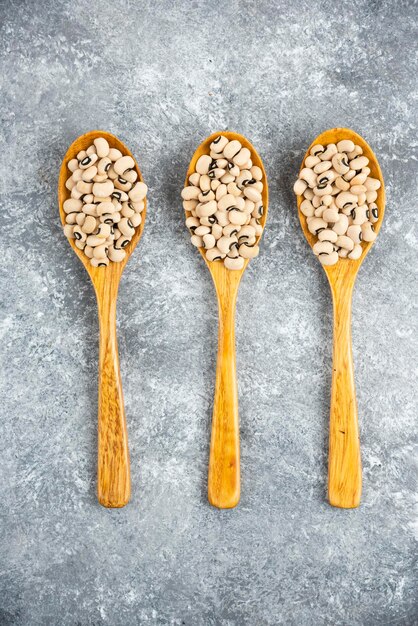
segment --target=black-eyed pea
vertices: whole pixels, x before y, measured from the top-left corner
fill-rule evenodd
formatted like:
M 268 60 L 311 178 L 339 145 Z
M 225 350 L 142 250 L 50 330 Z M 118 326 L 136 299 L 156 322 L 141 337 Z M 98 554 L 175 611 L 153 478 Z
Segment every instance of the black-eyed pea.
M 332 188 L 331 184 L 326 184 L 323 186 L 315 186 L 313 189 L 315 195 L 319 197 L 323 197 L 322 196 L 331 194 L 332 196 Z
M 309 200 L 305 199 L 300 205 L 300 209 L 302 213 L 306 217 L 311 217 L 314 215 L 315 209 L 312 204 Z
M 370 221 L 366 222 L 361 226 L 362 230 L 362 237 L 363 241 L 368 242 L 373 242 L 376 238 L 376 233 L 374 232 L 373 225 Z
M 317 257 L 321 264 L 325 266 L 330 266 L 335 265 L 338 261 L 338 254 L 335 250 L 329 254 L 322 254 Z
M 250 170 L 252 178 L 256 180 L 257 181 L 261 181 L 263 177 L 263 175 L 262 171 L 260 167 L 253 165 Z
M 223 156 L 230 161 L 232 161 L 235 156 L 239 153 L 242 147 L 241 143 L 237 140 L 232 140 L 227 143 L 223 149 Z
M 221 179 L 223 183 L 224 182 L 231 182 L 234 178 L 231 174 L 227 173 L 225 169 L 220 168 L 216 168 L 208 172 L 208 176 L 210 180 L 217 179 Z
M 83 232 L 84 232 L 89 235 L 94 232 L 97 226 L 97 221 L 95 217 L 90 215 L 85 215 L 85 219 L 83 224 L 82 227 Z
M 74 212 L 77 212 L 81 211 L 83 204 L 81 200 L 73 199 L 68 199 L 64 201 L 63 206 L 64 211 L 66 214 Z
M 191 243 L 196 247 L 202 247 L 203 243 L 203 238 L 196 235 L 192 235 L 191 238 Z
M 86 245 L 85 241 L 75 239 L 75 245 L 78 249 L 83 250 L 85 249 Z
M 85 193 L 90 193 L 92 192 L 94 196 L 99 198 L 103 198 L 111 196 L 111 195 L 114 190 L 114 186 L 113 181 L 109 180 L 99 183 L 93 183 L 91 191 L 85 191 Z
M 222 184 L 220 180 L 214 179 L 215 180 L 211 180 L 211 187 L 212 191 L 216 192 L 216 191 L 221 184 Z
M 336 145 L 332 143 L 331 143 L 327 145 L 326 150 L 319 155 L 318 155 L 322 161 L 327 161 L 331 160 L 334 155 L 338 153 L 338 151 Z
M 354 208 L 354 207 L 357 203 L 358 199 L 356 195 L 349 192 L 340 192 L 336 197 L 335 202 L 336 206 L 340 209 L 346 208 L 347 207 L 351 205 L 354 205 L 350 208 Z
M 315 144 L 310 150 L 310 155 L 320 157 L 321 154 L 325 152 L 325 147 L 319 144 Z
M 244 225 L 247 221 L 248 215 L 243 211 L 236 209 L 231 209 L 228 214 L 229 218 L 231 224 L 238 225 Z
M 261 236 L 263 231 L 263 227 L 262 226 L 256 218 L 251 218 L 249 225 L 250 225 L 255 229 L 257 238 L 258 237 Z
M 309 168 L 305 167 L 300 171 L 299 178 L 299 179 L 304 180 L 310 188 L 314 188 L 316 186 L 317 176 L 313 170 Z
M 228 143 L 228 139 L 224 136 L 223 135 L 219 135 L 219 136 L 215 138 L 213 142 L 210 145 L 210 150 L 217 154 L 218 154 L 222 153 L 224 149 L 227 145 Z
M 355 158 L 350 160 L 350 168 L 356 171 L 357 173 L 360 169 L 361 170 L 367 166 L 369 162 L 368 158 L 364 156 L 358 156 Z
M 116 212 L 116 208 L 114 204 L 110 201 L 105 201 L 107 202 L 100 202 L 99 204 L 95 205 L 97 210 L 97 216 L 100 216 L 104 214 Z
M 77 155 L 77 158 L 79 162 L 84 159 L 87 155 L 87 152 L 85 150 L 81 150 Z
M 115 161 L 113 166 L 114 170 L 119 176 L 123 176 L 125 171 L 133 169 L 135 166 L 135 161 L 131 156 L 127 155 L 122 157 Z
M 220 251 L 217 247 L 214 247 L 213 249 L 207 250 L 205 255 L 207 260 L 210 261 L 215 261 L 224 259 L 226 255 Z
M 243 210 L 248 214 L 252 214 L 256 206 L 256 203 L 255 203 L 250 200 L 246 198 L 244 201 L 244 203 Z
M 342 191 L 348 191 L 350 187 L 350 183 L 347 181 L 346 181 L 340 176 L 335 179 L 335 184 L 338 189 Z
M 238 234 L 240 232 L 241 226 L 234 224 L 231 223 L 229 224 L 223 228 L 223 235 L 227 237 L 231 237 Z
M 64 231 L 65 236 L 70 239 L 71 239 L 75 238 L 74 233 L 74 225 L 70 224 L 66 224 L 63 229 Z
M 236 258 L 232 258 L 227 256 L 224 260 L 224 264 L 227 269 L 232 270 L 239 270 L 243 268 L 244 266 L 245 260 L 243 257 L 239 256 Z
M 115 180 L 118 178 L 118 174 L 116 173 L 112 164 L 110 168 L 106 172 L 109 179 L 111 180 Z
M 211 188 L 211 180 L 207 174 L 204 174 L 200 176 L 199 185 L 199 187 L 201 191 L 209 191 Z
M 81 180 L 77 182 L 76 187 L 78 191 L 82 194 L 91 194 L 93 185 L 93 183 Z
M 333 183 L 334 181 L 337 177 L 336 172 L 333 170 L 329 170 L 325 172 L 316 176 L 316 179 L 314 183 L 313 187 L 317 186 L 318 189 L 321 189 L 327 185 Z
M 115 200 L 121 203 L 125 202 L 130 200 L 130 196 L 125 192 L 121 190 L 114 190 L 111 196 L 111 200 Z
M 248 186 L 244 188 L 244 196 L 250 200 L 256 203 L 261 201 L 261 195 L 260 191 L 259 191 L 252 186 Z M 304 185 L 303 191 L 301 191 L 302 194 L 306 187 L 306 182 L 300 180 L 296 182 L 298 182 L 299 182 Z M 301 193 L 295 192 L 296 193 L 300 194 Z M 296 186 L 297 183 L 294 185 Z
M 94 153 L 89 155 L 88 156 L 86 152 L 86 156 L 83 159 L 79 160 L 79 168 L 83 170 L 88 168 L 93 165 L 98 161 L 98 155 Z
M 322 214 L 322 219 L 323 219 L 328 223 L 334 223 L 338 221 L 339 217 L 339 213 L 337 208 L 325 208 L 325 209 Z
M 82 198 L 82 202 L 85 204 L 92 204 L 94 199 L 94 198 L 93 194 L 84 194 Z
M 317 175 L 321 174 L 328 170 L 332 168 L 332 162 L 330 161 L 320 161 L 318 164 L 313 167 L 313 172 Z
M 332 243 L 329 241 L 319 241 L 314 244 L 312 248 L 313 252 L 316 256 L 318 256 L 326 254 L 330 254 L 334 251 L 334 247 Z
M 358 205 L 362 205 L 366 203 L 367 199 L 366 193 L 362 192 L 364 193 L 359 194 L 358 197 Z
M 94 249 L 90 246 L 86 245 L 84 249 L 84 252 L 87 257 L 91 259 L 92 257 L 93 259 L 93 251 Z
M 117 189 L 124 190 L 122 191 L 129 192 L 132 187 L 132 185 L 128 180 L 121 176 L 119 176 L 114 182 L 114 187 Z
M 217 220 L 217 223 L 222 227 L 226 226 L 229 222 L 228 216 L 226 212 L 224 211 L 217 211 L 214 215 Z
M 322 217 L 323 214 L 327 207 L 321 204 L 315 210 L 314 215 L 317 217 Z
M 199 203 L 197 199 L 195 200 L 184 200 L 182 204 L 183 204 L 183 208 L 187 211 L 191 211 L 194 210 Z M 136 203 L 131 203 L 135 206 Z
M 82 210 L 86 215 L 90 215 L 94 217 L 96 217 L 98 216 L 97 209 L 97 205 L 93 203 L 89 203 L 84 205 Z
M 200 203 L 215 200 L 215 193 L 210 189 L 206 190 L 208 191 L 202 191 L 199 195 L 198 199 Z
M 97 228 L 97 233 L 96 231 L 95 236 L 102 239 L 106 239 L 110 234 L 111 230 L 111 225 L 107 223 L 104 222 L 99 224 Z
M 204 175 L 208 174 L 209 169 L 212 162 L 212 158 L 208 155 L 202 155 L 198 160 L 195 167 L 196 172 L 200 174 L 200 175 Z
M 351 152 L 347 152 L 347 155 L 350 160 L 352 160 L 357 157 L 363 154 L 363 152 L 362 148 L 358 145 L 355 144 L 355 145 L 352 151 Z
M 219 238 L 222 237 L 223 233 L 223 227 L 218 224 L 213 224 L 212 228 L 211 229 L 211 234 L 214 236 L 215 240 L 221 239 Z
M 194 186 L 199 187 L 199 184 L 201 176 L 198 172 L 194 172 L 194 173 L 190 175 L 188 181 L 190 186 Z
M 190 231 L 193 234 L 197 227 L 198 228 L 200 226 L 200 222 L 198 218 L 192 217 L 188 217 L 186 220 L 186 226 Z
M 364 168 L 361 172 L 352 177 L 350 181 L 351 186 L 361 185 L 365 185 L 365 183 L 367 179 L 367 174 Z
M 196 208 L 196 213 L 198 217 L 208 217 L 215 214 L 218 210 L 218 206 L 215 200 L 214 200 L 207 202 L 203 203 L 199 203 Z
M 71 175 L 66 181 L 65 184 L 65 186 L 70 192 L 76 184 L 76 180 L 75 182 Z
M 360 226 L 368 220 L 367 207 L 367 206 L 363 204 L 357 207 L 353 208 L 351 212 L 351 216 L 353 220 L 353 224 L 356 225 L 360 225 Z
M 228 186 L 224 184 L 220 184 L 215 193 L 215 197 L 218 202 L 225 196 L 228 194 L 227 187 Z
M 94 257 L 92 259 L 91 257 L 90 264 L 94 267 L 105 267 L 109 265 L 109 260 L 107 257 L 99 258 L 99 259 Z
M 373 203 L 368 204 L 367 214 L 368 220 L 373 224 L 377 222 L 379 217 L 377 204 Z
M 227 173 L 228 173 L 234 177 L 234 178 L 238 177 L 240 173 L 240 169 L 238 165 L 233 165 L 235 164 L 227 161 L 226 160 L 226 164 L 224 167 Z
M 138 202 L 143 200 L 146 196 L 148 189 L 147 185 L 141 181 L 135 183 L 131 190 L 129 192 L 129 198 L 134 202 Z M 186 199 L 192 199 L 190 198 L 183 198 Z
M 78 161 L 75 157 L 74 159 L 71 159 L 67 164 L 68 169 L 72 172 L 73 172 L 79 168 Z
M 325 241 L 329 242 L 334 243 L 337 241 L 338 236 L 336 232 L 328 228 L 323 230 L 322 230 L 318 233 L 318 237 L 319 241 Z
M 105 243 L 102 244 L 93 248 L 93 257 L 97 259 L 101 259 L 107 257 L 108 245 Z
M 71 191 L 71 198 L 77 199 L 81 199 L 85 194 L 84 194 L 77 189 L 77 186 L 74 186 Z
M 339 218 L 337 222 L 333 224 L 332 230 L 337 233 L 337 235 L 341 236 L 346 234 L 349 224 L 348 218 L 347 216 L 343 214 L 339 214 Z
M 118 228 L 122 234 L 126 236 L 131 237 L 135 234 L 135 230 L 129 218 L 123 217 L 118 224 Z
M 329 194 L 321 197 L 321 203 L 326 206 L 331 206 L 332 203 L 333 205 L 333 198 L 331 194 Z
M 370 177 L 368 177 L 364 182 L 364 186 L 365 186 L 367 191 L 376 191 L 381 187 L 381 183 L 380 180 Z
M 201 225 L 194 230 L 194 234 L 198 235 L 198 236 L 202 237 L 207 234 L 210 233 L 211 229 L 209 226 L 205 226 Z
M 259 253 L 259 246 L 257 245 L 251 245 L 250 246 L 248 242 L 243 242 L 239 247 L 239 255 L 245 259 L 251 259 L 257 257 Z
M 232 236 L 228 237 L 223 235 L 218 241 L 217 239 L 217 248 L 224 254 L 228 254 L 232 246 L 238 242 L 237 238 L 236 236 Z
M 119 262 L 123 261 L 126 256 L 126 254 L 125 250 L 116 248 L 112 245 L 111 244 L 108 248 L 108 258 L 113 262 Z
M 308 229 L 312 234 L 316 234 L 316 235 L 322 230 L 327 228 L 327 222 L 325 222 L 322 218 L 318 217 L 313 217 L 310 221 L 308 225 Z
M 338 251 L 338 256 L 341 258 L 347 258 L 349 253 L 349 250 L 344 248 L 339 248 Z
M 208 233 L 202 236 L 203 247 L 207 250 L 214 248 L 216 244 L 216 240 L 214 236 L 210 233 Z
M 122 249 L 126 248 L 129 244 L 131 240 L 131 237 L 121 234 L 121 236 L 117 239 L 115 239 L 114 243 L 114 247 L 117 249 Z
M 135 216 L 135 211 L 129 207 L 128 203 L 126 202 L 124 202 L 122 207 L 121 212 L 122 217 L 131 218 L 134 214 Z
M 251 157 L 251 153 L 249 152 L 251 151 L 244 147 L 232 158 L 233 163 L 239 167 L 243 167 L 248 161 Z
M 72 225 L 74 225 L 77 223 L 76 219 L 79 214 L 79 212 L 73 212 L 66 214 L 66 220 L 65 218 L 66 224 Z
M 354 185 L 352 184 L 350 188 L 350 193 L 357 195 L 357 196 L 367 191 L 367 189 L 364 185 L 358 184 Z
M 306 168 L 308 168 L 312 169 L 317 165 L 321 163 L 320 157 L 308 155 L 310 156 L 306 157 L 304 164 Z
M 76 224 L 81 227 L 83 226 L 86 216 L 83 212 L 79 212 L 76 216 Z
M 87 237 L 86 233 L 84 233 L 79 225 L 75 225 L 73 228 L 73 235 L 76 240 L 80 241 L 85 242 Z
M 371 190 L 373 191 L 367 191 L 366 194 L 366 200 L 367 204 L 369 204 L 374 203 L 378 196 L 377 191 Z
M 96 175 L 98 171 L 96 166 L 94 165 L 93 165 L 82 171 L 82 180 L 86 182 L 91 182 L 92 180 Z
M 224 195 L 218 200 L 217 205 L 217 209 L 220 211 L 228 211 L 236 206 L 236 203 L 237 197 L 231 194 L 227 194 L 225 195 Z
M 342 235 L 337 237 L 336 246 L 348 250 L 349 252 L 353 249 L 354 245 L 354 241 L 348 236 L 346 235 Z
M 361 245 L 360 244 L 356 244 L 353 249 L 348 255 L 348 258 L 354 260 L 355 260 L 359 259 L 362 253 L 363 249 Z
M 346 139 L 344 140 L 338 141 L 336 145 L 339 153 L 347 153 L 351 152 L 355 149 L 355 145 L 353 141 Z
M 348 163 L 348 159 L 346 154 L 342 153 L 338 153 L 333 156 L 331 160 L 333 169 L 338 173 L 336 174 L 342 175 L 346 174 L 351 169 Z
M 97 164 L 97 171 L 99 175 L 106 175 L 112 164 L 112 161 L 107 157 L 103 157 L 105 158 L 100 158 L 100 159 Z
M 257 219 L 259 219 L 263 216 L 264 212 L 264 207 L 261 201 L 257 202 L 256 202 L 253 210 L 251 216 Z
M 231 194 L 235 196 L 239 196 L 241 195 L 241 191 L 237 186 L 235 182 L 232 182 L 227 185 L 227 190 L 228 194 Z
M 303 194 L 303 197 L 311 202 L 314 197 L 314 194 L 312 190 L 309 188 L 307 188 Z
M 106 139 L 102 137 L 101 137 L 94 139 L 94 149 L 97 154 L 99 158 L 107 157 L 109 153 L 110 149 L 109 145 Z
M 240 257 L 239 256 L 239 252 L 238 243 L 234 243 L 227 255 L 228 258 L 232 258 L 232 259 Z
M 361 225 L 360 225 L 353 224 L 348 227 L 346 235 L 352 240 L 354 244 L 359 244 L 362 240 L 362 234 Z
M 121 213 L 117 211 L 116 211 L 112 214 L 111 215 L 112 219 L 112 223 L 113 225 L 119 223 L 119 222 L 122 218 Z

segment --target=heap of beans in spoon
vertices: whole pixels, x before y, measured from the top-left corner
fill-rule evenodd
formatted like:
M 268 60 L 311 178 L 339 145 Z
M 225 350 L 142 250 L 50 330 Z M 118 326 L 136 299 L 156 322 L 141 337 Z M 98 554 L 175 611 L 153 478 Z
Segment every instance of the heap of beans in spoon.
M 377 193 L 381 185 L 379 180 L 370 176 L 369 160 L 363 154 L 362 148 L 350 140 L 342 140 L 336 144 L 314 145 L 306 159 L 294 187 L 295 194 L 304 198 L 299 208 L 306 219 L 308 231 L 319 238 L 313 247 L 313 251 L 323 265 L 335 265 L 340 258 L 359 259 L 362 253 L 361 241 L 370 242 L 377 238 L 373 226 L 378 220 Z
M 197 161 L 194 172 L 189 176 L 188 183 L 182 190 L 183 207 L 187 212 L 186 224 L 191 234 L 191 243 L 197 247 L 205 249 L 205 256 L 208 261 L 222 261 L 228 270 L 242 270 L 246 259 L 255 258 L 259 253 L 258 240 L 263 230 L 260 220 L 263 214 L 262 194 L 263 188 L 263 171 L 257 166 L 253 165 L 250 150 L 242 146 L 239 140 L 229 141 L 227 137 L 220 135 L 210 145 L 209 154 L 202 155 Z
M 78 152 L 77 157 L 67 162 L 71 175 L 66 182 L 66 187 L 71 193 L 71 197 L 64 201 L 63 207 L 66 214 L 65 235 L 71 239 L 75 239 L 75 244 L 90 260 L 91 265 L 97 267 L 109 265 L 109 261 L 120 262 L 127 256 L 125 250 L 142 220 L 141 213 L 144 209 L 147 187 L 143 182 L 138 181 L 133 158 L 128 155 L 124 155 L 117 149 L 110 147 L 106 139 L 100 137 L 85 151 Z

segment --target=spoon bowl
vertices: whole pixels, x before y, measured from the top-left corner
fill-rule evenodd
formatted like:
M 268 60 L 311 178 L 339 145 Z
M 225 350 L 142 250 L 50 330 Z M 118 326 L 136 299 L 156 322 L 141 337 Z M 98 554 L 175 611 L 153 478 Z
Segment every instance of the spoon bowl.
M 328 482 L 328 499 L 331 505 L 343 508 L 357 507 L 360 502 L 362 483 L 360 449 L 352 351 L 351 328 L 351 309 L 353 288 L 358 271 L 374 242 L 362 242 L 363 251 L 359 259 L 340 258 L 334 266 L 322 266 L 328 278 L 332 294 L 334 315 L 333 348 L 333 367 L 331 397 L 329 447 Z M 370 176 L 379 180 L 381 184 L 376 202 L 378 209 L 378 220 L 374 225 L 374 230 L 378 235 L 383 221 L 385 206 L 385 192 L 383 176 L 376 156 L 366 141 L 358 134 L 348 128 L 333 128 L 322 133 L 310 145 L 302 161 L 301 169 L 314 144 L 325 145 L 338 142 L 348 138 L 363 149 L 363 155 L 369 159 Z M 299 209 L 304 197 L 297 196 L 298 213 L 302 229 L 311 249 L 317 240 L 308 230 L 306 218 Z
M 73 239 L 68 240 L 71 246 L 89 274 L 95 290 L 98 306 L 100 333 L 99 366 L 98 448 L 98 500 L 105 507 L 122 507 L 130 500 L 130 475 L 127 430 L 119 363 L 116 330 L 116 303 L 120 279 L 126 264 L 142 235 L 146 214 L 146 198 L 145 207 L 142 213 L 142 222 L 136 229 L 132 239 L 125 249 L 126 255 L 121 263 L 110 262 L 107 267 L 93 267 L 84 252 L 76 247 Z M 131 152 L 119 139 L 110 133 L 96 130 L 80 136 L 70 146 L 63 160 L 60 170 L 58 188 L 58 199 L 61 222 L 65 225 L 64 201 L 72 196 L 64 184 L 71 174 L 66 164 L 80 152 L 88 148 L 96 138 L 103 137 L 107 140 L 111 148 L 115 148 L 134 159 L 138 180 L 143 181 L 141 173 Z
M 228 270 L 222 261 L 207 261 L 204 248 L 198 248 L 211 274 L 217 295 L 219 320 L 218 327 L 218 350 L 209 465 L 208 484 L 208 500 L 214 506 L 220 508 L 232 508 L 238 504 L 240 496 L 240 459 L 239 436 L 238 401 L 236 373 L 235 338 L 235 310 L 239 284 L 250 259 L 246 259 L 241 270 Z M 268 187 L 266 173 L 261 159 L 252 144 L 242 135 L 232 132 L 219 132 L 211 135 L 201 143 L 193 155 L 186 176 L 185 187 L 188 183 L 188 178 L 195 170 L 197 160 L 204 154 L 209 154 L 211 142 L 222 133 L 229 141 L 236 140 L 251 151 L 251 161 L 263 171 L 263 186 L 262 199 L 264 210 L 260 222 L 264 230 L 268 209 Z M 190 211 L 185 211 L 187 217 L 191 215 Z M 259 236 L 255 244 L 259 242 Z

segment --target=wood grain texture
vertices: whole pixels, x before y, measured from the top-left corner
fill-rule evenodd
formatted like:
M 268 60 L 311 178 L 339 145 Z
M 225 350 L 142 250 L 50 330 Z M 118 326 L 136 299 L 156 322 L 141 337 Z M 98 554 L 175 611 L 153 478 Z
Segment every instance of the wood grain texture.
M 240 457 L 238 399 L 236 371 L 235 332 L 235 310 L 239 284 L 249 261 L 247 258 L 242 270 L 227 270 L 222 261 L 207 261 L 204 248 L 199 249 L 211 274 L 215 287 L 218 303 L 218 348 L 214 402 L 208 478 L 208 500 L 214 506 L 220 508 L 233 508 L 238 504 L 240 497 Z M 261 222 L 264 229 L 268 210 L 268 187 L 266 173 L 261 159 L 252 144 L 243 136 L 233 132 L 222 131 L 213 134 L 202 142 L 192 157 L 186 177 L 185 185 L 188 185 L 188 178 L 195 170 L 196 162 L 202 154 L 208 154 L 210 145 L 215 138 L 221 134 L 232 140 L 237 140 L 251 151 L 253 164 L 262 168 L 264 189 L 262 195 L 264 213 Z M 186 211 L 186 217 L 191 216 L 190 212 Z
M 362 243 L 363 251 L 359 260 L 340 259 L 335 266 L 322 266 L 327 276 L 332 293 L 334 317 L 333 340 L 333 363 L 330 418 L 328 477 L 328 500 L 331 505 L 343 508 L 354 508 L 360 504 L 362 485 L 360 445 L 358 431 L 358 420 L 352 351 L 351 326 L 351 311 L 353 290 L 358 271 L 373 242 Z M 381 184 L 376 202 L 379 212 L 379 220 L 374 226 L 376 234 L 380 230 L 384 216 L 385 204 L 385 192 L 383 176 L 377 158 L 365 140 L 352 130 L 345 128 L 334 128 L 326 131 L 317 137 L 308 148 L 301 166 L 313 145 L 335 143 L 343 139 L 350 139 L 362 147 L 363 153 L 370 161 L 371 176 L 380 180 Z M 297 200 L 300 222 L 308 243 L 312 247 L 318 239 L 308 231 L 305 216 L 299 211 L 303 197 L 298 195 Z
M 142 234 L 146 216 L 147 203 L 145 199 L 145 207 L 142 213 L 142 222 L 136 230 L 132 240 L 126 249 L 127 255 L 121 263 L 111 263 L 106 267 L 93 267 L 83 252 L 75 246 L 74 240 L 68 240 L 74 251 L 82 262 L 92 281 L 97 299 L 100 331 L 99 369 L 98 451 L 98 500 L 104 506 L 113 508 L 125 506 L 130 498 L 130 474 L 127 431 L 118 353 L 116 330 L 116 304 L 120 278 L 127 262 Z M 125 155 L 133 156 L 129 149 L 116 137 L 106 131 L 92 131 L 77 138 L 69 148 L 64 158 L 60 172 L 58 188 L 58 197 L 61 222 L 65 225 L 64 201 L 71 196 L 64 183 L 70 175 L 67 164 L 79 151 L 84 150 L 98 137 L 105 137 L 110 146 L 118 149 Z M 138 180 L 144 180 L 134 158 Z

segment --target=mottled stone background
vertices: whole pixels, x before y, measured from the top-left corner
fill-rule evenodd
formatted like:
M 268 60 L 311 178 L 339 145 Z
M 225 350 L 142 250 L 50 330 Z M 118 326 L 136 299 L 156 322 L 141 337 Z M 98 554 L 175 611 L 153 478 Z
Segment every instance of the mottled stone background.
M 2 352 L 0 450 L 0 625 L 100 625 L 351 626 L 410 625 L 418 623 L 417 581 L 416 444 L 418 329 L 417 318 L 417 2 L 357 0 L 348 3 L 302 0 L 223 2 L 56 0 L 2 0 L 0 115 Z M 306 147 L 321 130 L 337 125 L 352 127 L 366 138 L 377 153 L 387 182 L 387 212 L 381 234 L 359 273 L 353 306 L 353 337 L 364 472 L 362 507 L 353 511 L 335 510 L 326 504 L 327 438 L 331 367 L 332 315 L 327 279 L 305 243 L 297 220 L 292 184 Z M 130 439 L 133 491 L 131 504 L 122 510 L 104 510 L 95 497 L 98 331 L 95 299 L 88 277 L 60 231 L 56 193 L 59 164 L 70 143 L 80 134 L 95 128 L 110 130 L 127 143 L 136 156 L 149 187 L 149 212 L 143 237 L 123 276 L 118 304 L 120 355 Z M 214 292 L 206 266 L 187 240 L 179 194 L 190 157 L 201 139 L 219 128 L 245 133 L 263 156 L 269 177 L 271 205 L 260 258 L 251 263 L 241 286 L 237 315 L 237 349 L 242 447 L 242 501 L 236 510 L 220 512 L 210 507 L 205 496 L 217 334 L 217 313 Z

